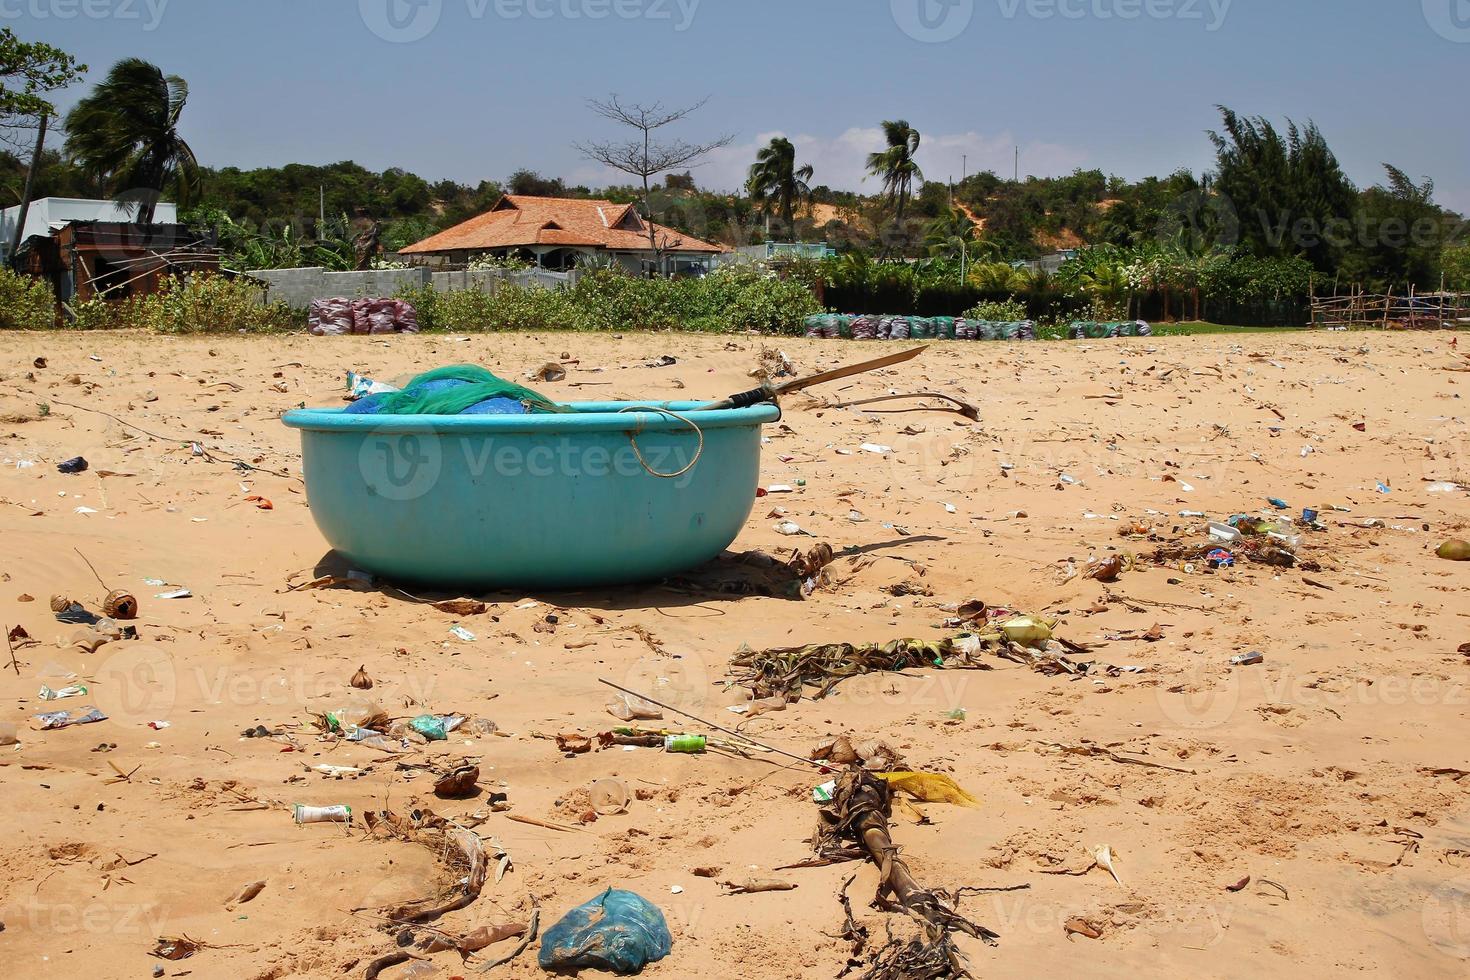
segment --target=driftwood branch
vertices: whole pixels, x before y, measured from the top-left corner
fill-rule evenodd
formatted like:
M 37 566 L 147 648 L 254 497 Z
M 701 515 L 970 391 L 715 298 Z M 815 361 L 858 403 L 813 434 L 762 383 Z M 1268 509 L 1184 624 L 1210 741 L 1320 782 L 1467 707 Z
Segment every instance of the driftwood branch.
M 940 392 L 919 392 L 910 394 L 894 394 L 839 403 L 832 407 L 840 409 L 891 401 L 922 398 L 935 398 L 944 400 L 958 406 L 954 409 L 940 408 L 929 408 L 935 411 L 953 411 L 973 421 L 979 421 L 979 408 Z M 902 411 L 911 411 L 919 409 L 903 409 Z

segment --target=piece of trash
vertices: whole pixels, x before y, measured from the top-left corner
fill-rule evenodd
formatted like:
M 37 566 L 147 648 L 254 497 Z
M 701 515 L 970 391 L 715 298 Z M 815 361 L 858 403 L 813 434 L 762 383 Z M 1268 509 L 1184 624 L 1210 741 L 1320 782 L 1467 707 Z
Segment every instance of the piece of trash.
M 1267 498 L 1267 502 L 1276 509 L 1281 510 L 1285 510 L 1289 509 L 1289 505 L 1284 501 L 1279 498 Z
M 139 611 L 138 600 L 132 594 L 122 590 L 114 590 L 105 597 L 102 608 L 105 616 L 112 619 L 125 620 L 136 619 Z
M 784 536 L 797 536 L 807 534 L 800 526 L 793 522 L 787 521 L 776 524 L 775 528 L 776 532 Z
M 465 719 L 461 716 L 451 715 L 440 716 L 440 715 L 425 714 L 414 718 L 410 723 L 410 728 L 430 741 L 438 741 L 447 740 L 449 734 L 461 725 Z
M 1209 525 L 1209 534 L 1212 539 L 1223 543 L 1235 543 L 1243 540 L 1243 536 L 1239 530 L 1228 525 L 1212 522 Z
M 836 780 L 831 780 L 814 788 L 812 794 L 814 802 L 821 803 L 831 802 L 836 791 Z
M 1252 652 L 1250 653 L 1238 655 L 1231 658 L 1231 664 L 1237 666 L 1250 666 L 1260 664 L 1264 662 L 1264 655 L 1260 652 Z
M 1064 925 L 1064 935 L 1080 935 L 1093 940 L 1100 939 L 1102 935 L 1101 931 L 1083 919 L 1074 917 L 1068 919 Z
M 608 704 L 607 709 L 610 714 L 623 721 L 650 720 L 661 720 L 663 716 L 662 710 L 657 706 L 634 695 L 619 691 Z
M 302 825 L 314 823 L 352 823 L 352 808 L 348 805 L 313 806 L 296 803 L 293 807 L 293 818 L 298 825 Z
M 1384 494 L 1392 494 L 1392 489 L 1386 483 L 1379 481 L 1376 485 L 1377 492 Z
M 562 972 L 584 969 L 600 969 L 622 974 L 636 973 L 649 963 L 661 960 L 672 951 L 672 938 L 662 912 L 655 906 L 633 892 L 609 889 L 596 898 L 572 910 L 544 934 L 538 960 L 542 970 Z
M 364 664 L 352 677 L 349 683 L 353 688 L 363 690 L 370 690 L 374 685 L 372 679 L 367 673 Z
M 457 625 L 448 630 L 452 635 L 465 642 L 473 642 L 477 640 L 476 634 L 461 626 Z
M 258 880 L 249 883 L 237 890 L 234 894 L 225 904 L 226 910 L 233 910 L 236 906 L 248 903 L 258 896 L 266 886 L 266 881 Z
M 269 499 L 259 495 L 249 495 L 244 498 L 246 502 L 255 503 L 258 509 L 265 510 L 274 510 L 274 505 Z
M 155 598 L 170 600 L 190 598 L 193 594 L 188 588 L 181 588 L 170 592 L 156 594 Z
M 480 775 L 479 766 L 466 765 L 457 768 L 434 783 L 434 794 L 440 798 L 454 799 L 468 797 L 475 792 Z
M 52 701 L 84 696 L 89 692 L 87 686 L 76 685 L 64 687 L 58 690 L 53 689 L 46 685 L 42 685 L 38 693 L 39 700 Z
M 1439 558 L 1451 561 L 1470 561 L 1470 542 L 1460 539 L 1451 539 L 1446 541 L 1437 549 L 1436 553 Z
M 944 774 L 921 772 L 887 772 L 877 774 L 879 778 L 885 780 L 893 790 L 904 793 L 919 802 L 942 803 L 978 809 L 980 802 L 954 782 L 952 778 Z
M 1110 874 L 1118 884 L 1122 883 L 1114 865 L 1114 856 L 1109 846 L 1104 844 L 1093 847 L 1092 855 L 1097 864 Z
M 399 389 L 391 385 L 375 381 L 367 377 L 348 371 L 347 376 L 347 389 L 349 396 L 352 400 L 358 400 L 372 394 L 381 394 L 397 392 Z
M 164 720 L 155 720 L 148 723 L 147 727 L 153 730 L 163 730 L 171 727 L 171 722 Z
M 1226 890 L 1233 893 L 1241 891 L 1250 884 L 1252 878 L 1248 875 L 1238 881 L 1230 885 L 1226 886 Z
M 162 937 L 157 940 L 154 949 L 150 951 L 150 955 L 170 961 L 176 961 L 192 957 L 200 948 L 205 948 L 204 944 L 184 937 Z
M 892 447 L 878 444 L 866 443 L 859 447 L 864 451 L 876 454 L 884 454 L 892 452 Z
M 89 706 L 72 712 L 63 711 L 39 714 L 34 717 L 35 727 L 41 731 L 62 729 L 74 726 L 94 723 L 107 720 L 107 716 L 99 709 L 94 706 Z
M 86 471 L 89 467 L 89 463 L 84 457 L 78 456 L 57 464 L 57 468 L 60 473 L 67 474 L 79 474 Z
M 605 778 L 593 781 L 588 788 L 592 809 L 601 816 L 611 816 L 627 812 L 631 797 L 626 784 L 620 779 Z
M 558 382 L 564 380 L 567 376 L 566 370 L 560 363 L 552 362 L 547 362 L 539 368 L 527 373 L 527 378 L 544 382 Z
M 794 493 L 794 487 L 782 484 L 774 484 L 763 488 L 767 494 L 790 493 Z
M 669 753 L 686 754 L 700 754 L 706 751 L 707 745 L 707 737 L 700 735 L 678 734 L 669 734 L 664 741 L 664 750 Z
M 1125 561 L 1121 556 L 1115 555 L 1104 560 L 1088 572 L 1087 577 L 1105 583 L 1115 581 L 1123 571 L 1125 567 Z
M 1224 569 L 1233 568 L 1236 563 L 1235 557 L 1230 551 L 1223 549 L 1215 549 L 1206 554 L 1206 563 L 1208 567 L 1216 569 Z
M 1191 518 L 1198 519 L 1205 518 L 1207 515 L 1203 512 L 1185 510 L 1187 511 L 1180 511 L 1178 516 L 1182 518 Z
M 1437 482 L 1431 484 L 1426 487 L 1426 492 L 1431 493 L 1443 493 L 1454 492 L 1460 489 L 1459 484 L 1448 482 Z

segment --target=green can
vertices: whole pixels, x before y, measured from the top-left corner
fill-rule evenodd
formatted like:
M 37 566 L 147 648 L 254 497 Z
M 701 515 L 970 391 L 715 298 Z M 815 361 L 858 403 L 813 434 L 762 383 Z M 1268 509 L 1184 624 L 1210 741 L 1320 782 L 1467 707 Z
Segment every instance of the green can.
M 705 752 L 707 745 L 707 737 L 700 735 L 686 735 L 668 735 L 665 739 L 665 751 L 672 753 L 697 754 Z

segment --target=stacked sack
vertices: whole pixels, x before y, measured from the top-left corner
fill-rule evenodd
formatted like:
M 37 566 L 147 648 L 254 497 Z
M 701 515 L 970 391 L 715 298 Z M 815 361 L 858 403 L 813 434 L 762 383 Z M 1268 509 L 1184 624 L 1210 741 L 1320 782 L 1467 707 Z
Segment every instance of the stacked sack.
M 1151 337 L 1151 328 L 1145 321 L 1116 322 L 1075 321 L 1070 325 L 1068 336 L 1072 339 L 1109 339 L 1123 337 Z
M 353 334 L 417 333 L 419 327 L 415 308 L 410 303 L 395 299 L 364 299 L 354 300 L 339 297 L 328 299 L 311 301 L 307 331 L 314 336 L 337 336 Z
M 317 336 L 339 336 L 354 333 L 353 301 L 341 297 L 324 300 L 313 300 L 310 305 L 308 328 L 310 334 Z
M 808 338 L 833 339 L 844 337 L 859 340 L 927 340 L 931 339 L 1028 341 L 1037 339 L 1034 321 L 986 321 L 964 318 L 936 317 L 817 314 L 804 319 L 804 333 Z M 1146 323 L 1120 325 L 1123 336 L 1149 336 L 1149 331 Z

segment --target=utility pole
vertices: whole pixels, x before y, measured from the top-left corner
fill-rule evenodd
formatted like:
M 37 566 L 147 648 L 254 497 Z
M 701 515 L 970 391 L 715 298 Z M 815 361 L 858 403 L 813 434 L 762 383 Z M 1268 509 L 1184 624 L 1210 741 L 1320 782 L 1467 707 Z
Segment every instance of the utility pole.
M 1015 166 L 1013 178 L 1013 182 L 1019 183 L 1019 148 L 1018 144 L 1015 148 Z
M 25 183 L 15 228 L 7 259 L 12 265 L 22 241 L 23 231 L 28 215 L 34 181 L 39 168 L 50 117 L 44 114 L 40 118 L 37 140 Z
M 319 213 L 319 222 L 316 233 L 318 238 L 321 238 L 324 233 L 323 229 L 325 225 L 325 196 L 324 185 L 319 185 L 320 198 Z
M 966 180 L 968 175 L 967 166 L 967 154 L 962 154 L 962 183 Z

